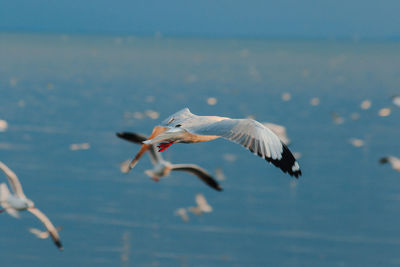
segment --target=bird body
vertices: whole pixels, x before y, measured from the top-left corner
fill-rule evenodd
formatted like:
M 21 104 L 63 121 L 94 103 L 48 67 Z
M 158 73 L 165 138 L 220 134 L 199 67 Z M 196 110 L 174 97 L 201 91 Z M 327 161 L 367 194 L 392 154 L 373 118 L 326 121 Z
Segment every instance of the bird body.
M 16 218 L 19 218 L 19 214 L 18 211 L 22 211 L 34 206 L 34 203 L 30 200 L 25 197 L 18 196 L 10 192 L 6 184 L 1 182 L 0 187 L 0 204 L 4 210 L 1 211 L 5 211 L 10 215 Z
M 34 206 L 33 202 L 32 201 L 28 199 L 24 199 L 17 196 L 11 194 L 6 200 L 12 208 L 17 210 L 20 211 L 25 210 L 29 208 L 33 208 Z
M 25 210 L 29 208 L 34 207 L 34 203 L 29 199 L 12 194 L 5 183 L 1 183 L 0 186 L 0 204 L 4 207 L 8 207 L 5 209 L 12 209 L 20 211 Z
M 151 170 L 146 170 L 145 173 L 149 176 L 153 178 L 153 180 L 158 181 L 161 177 L 168 176 L 170 173 L 172 168 L 172 164 L 169 162 L 162 159 L 155 164 L 153 169 Z

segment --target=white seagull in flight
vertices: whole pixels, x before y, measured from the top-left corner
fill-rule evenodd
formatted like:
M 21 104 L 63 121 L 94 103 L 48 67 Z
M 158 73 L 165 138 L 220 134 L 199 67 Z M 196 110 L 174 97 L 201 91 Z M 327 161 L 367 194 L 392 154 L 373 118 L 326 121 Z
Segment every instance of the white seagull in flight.
M 193 143 L 209 141 L 222 137 L 229 140 L 242 145 L 253 153 L 267 160 L 286 173 L 297 178 L 302 174 L 298 163 L 286 145 L 282 143 L 278 137 L 269 129 L 257 121 L 250 119 L 231 119 L 226 117 L 210 116 L 199 116 L 192 114 L 188 108 L 185 108 L 172 115 L 162 122 L 161 126 L 156 126 L 148 140 L 144 141 L 142 147 L 130 164 L 128 168 L 133 168 L 143 153 L 147 151 L 151 145 L 158 143 L 159 151 L 163 151 L 173 144 L 178 142 L 185 143 Z
M 25 195 L 19 180 L 15 173 L 8 168 L 5 164 L 0 161 L 0 168 L 6 175 L 13 192 L 12 194 L 5 183 L 0 183 L 0 204 L 3 208 L 0 212 L 5 211 L 14 217 L 19 218 L 18 212 L 21 211 L 27 210 L 37 217 L 44 225 L 51 236 L 56 246 L 61 250 L 63 250 L 63 247 L 61 243 L 59 238 L 58 231 L 47 217 L 46 215 L 36 208 L 32 200 L 28 199 Z
M 202 213 L 207 213 L 212 212 L 213 208 L 209 205 L 203 194 L 198 193 L 195 198 L 197 206 L 193 207 L 189 207 L 188 210 L 193 213 L 199 216 L 200 215 L 204 214 Z
M 150 145 L 148 149 L 149 149 L 150 158 L 154 166 L 154 170 L 146 170 L 145 173 L 149 176 L 155 181 L 159 181 L 161 177 L 168 176 L 171 171 L 185 171 L 191 173 L 196 176 L 209 186 L 213 188 L 218 191 L 222 191 L 222 189 L 216 180 L 206 171 L 198 166 L 194 164 L 173 164 L 163 159 L 161 153 L 157 152 L 153 145 Z M 127 132 L 123 132 L 121 133 L 117 133 L 117 136 L 123 139 L 130 141 L 134 143 L 141 144 L 146 140 L 145 136 L 139 134 Z M 128 172 L 130 168 L 127 165 L 126 171 L 123 172 Z M 120 169 L 126 169 L 124 167 Z

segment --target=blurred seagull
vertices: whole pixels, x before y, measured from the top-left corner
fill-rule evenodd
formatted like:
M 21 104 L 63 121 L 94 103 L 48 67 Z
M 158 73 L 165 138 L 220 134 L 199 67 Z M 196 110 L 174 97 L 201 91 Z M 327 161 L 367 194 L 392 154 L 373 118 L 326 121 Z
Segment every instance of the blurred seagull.
M 387 108 L 383 108 L 379 110 L 378 115 L 382 117 L 386 117 L 390 115 L 392 111 L 392 108 L 390 107 L 385 107 Z
M 180 216 L 183 221 L 185 222 L 189 222 L 189 217 L 187 213 L 187 210 L 184 208 L 180 208 L 175 211 L 175 215 Z
M 344 122 L 344 118 L 342 118 L 339 114 L 335 112 L 331 112 L 331 116 L 334 123 L 337 124 L 342 124 Z
M 208 203 L 204 196 L 204 195 L 199 193 L 198 195 L 197 193 L 195 198 L 197 206 L 193 207 L 189 207 L 189 211 L 199 216 L 200 215 L 204 214 L 202 213 L 207 213 L 212 212 L 213 209 L 212 208 Z
M 46 215 L 36 208 L 33 202 L 25 196 L 21 185 L 15 173 L 8 168 L 4 163 L 0 162 L 0 168 L 6 175 L 13 192 L 12 194 L 5 183 L 0 183 L 0 205 L 4 208 L 0 212 L 5 211 L 14 217 L 19 218 L 19 211 L 27 210 L 37 217 L 44 225 L 48 231 L 52 238 L 56 246 L 61 250 L 63 250 L 63 247 L 60 241 L 57 229 L 53 225 Z
M 134 167 L 138 160 L 145 151 L 149 149 L 149 146 L 158 143 L 159 152 L 163 151 L 173 144 L 178 142 L 185 143 L 192 143 L 210 141 L 222 137 L 236 143 L 240 144 L 254 153 L 272 163 L 283 171 L 288 173 L 292 176 L 298 177 L 302 174 L 298 163 L 295 159 L 290 151 L 271 130 L 254 120 L 250 119 L 231 119 L 226 117 L 210 116 L 199 116 L 192 114 L 188 108 L 185 108 L 172 115 L 162 122 L 162 126 L 156 126 L 148 140 L 144 141 L 141 149 L 129 165 L 130 168 Z
M 364 141 L 362 139 L 354 138 L 350 138 L 349 140 L 350 144 L 351 144 L 355 147 L 360 147 L 364 146 Z
M 217 179 L 217 180 L 221 181 L 224 181 L 226 178 L 221 167 L 218 167 L 215 171 L 215 175 Z
M 379 162 L 380 162 L 381 164 L 390 163 L 393 169 L 400 172 L 400 159 L 396 157 L 392 156 L 389 156 L 381 158 Z
M 151 160 L 154 166 L 154 170 L 146 170 L 145 173 L 149 176 L 155 181 L 159 181 L 161 177 L 168 176 L 171 171 L 184 171 L 189 172 L 201 179 L 205 183 L 211 187 L 218 191 L 222 191 L 222 189 L 218 183 L 208 172 L 196 165 L 192 164 L 173 164 L 163 159 L 161 153 L 157 152 L 153 145 L 149 145 L 148 148 Z M 126 132 L 118 133 L 117 132 L 117 136 L 123 139 L 139 144 L 146 140 L 145 136 L 139 134 Z M 128 164 L 124 162 L 121 167 L 122 172 L 128 172 L 130 168 Z
M 392 95 L 392 100 L 393 104 L 397 106 L 398 107 L 400 107 L 400 96 L 396 95 L 394 95 L 393 97 Z
M 366 110 L 370 108 L 372 103 L 371 102 L 371 101 L 367 99 L 363 101 L 362 101 L 361 105 L 360 105 L 363 110 Z

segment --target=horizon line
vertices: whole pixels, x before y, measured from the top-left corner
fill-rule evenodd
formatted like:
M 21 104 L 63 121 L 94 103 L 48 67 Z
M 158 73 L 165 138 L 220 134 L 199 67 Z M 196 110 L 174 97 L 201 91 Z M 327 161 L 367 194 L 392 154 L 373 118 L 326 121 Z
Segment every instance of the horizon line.
M 370 42 L 391 41 L 395 42 L 400 41 L 400 36 L 374 37 L 364 37 L 356 35 L 329 36 L 313 35 L 267 35 L 245 34 L 228 34 L 224 35 L 216 34 L 201 34 L 195 33 L 173 34 L 164 33 L 157 31 L 152 33 L 138 32 L 134 33 L 130 32 L 100 31 L 63 31 L 41 30 L 11 29 L 0 29 L 0 34 L 5 34 L 48 35 L 59 35 L 82 36 L 127 37 L 152 38 L 157 39 L 181 39 L 218 40 L 280 40 L 291 41 L 289 40 L 298 41 L 329 41 L 336 42 L 334 41 L 359 42 Z

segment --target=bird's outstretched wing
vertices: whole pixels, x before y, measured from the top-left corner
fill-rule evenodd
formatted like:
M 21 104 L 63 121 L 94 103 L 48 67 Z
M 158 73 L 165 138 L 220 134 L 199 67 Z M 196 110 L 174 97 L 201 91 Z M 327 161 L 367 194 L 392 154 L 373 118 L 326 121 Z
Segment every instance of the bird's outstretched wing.
M 286 173 L 286 172 L 293 176 L 298 177 L 302 174 L 298 163 L 290 151 L 271 130 L 254 120 L 250 119 L 225 119 L 220 121 L 212 122 L 209 124 L 202 124 L 201 127 L 188 127 L 184 129 L 193 134 L 204 135 L 211 135 L 220 136 L 236 143 L 240 144 L 254 153 L 272 163 Z
M 143 141 L 147 140 L 147 138 L 143 135 L 131 132 L 120 132 L 116 134 L 118 135 L 117 136 L 125 140 L 141 145 L 143 145 Z M 152 144 L 149 148 L 149 150 L 150 158 L 153 164 L 156 164 L 161 158 L 161 157 L 160 153 L 156 151 L 155 147 Z
M 36 208 L 28 208 L 28 211 L 32 213 L 34 215 L 43 223 L 53 240 L 53 241 L 57 247 L 61 250 L 63 250 L 63 247 L 60 240 L 58 233 L 58 231 L 51 222 L 46 215 Z
M 10 185 L 15 195 L 22 198 L 26 198 L 25 194 L 24 193 L 20 182 L 16 174 L 10 169 L 2 162 L 0 160 L 0 168 L 6 175 L 8 179 Z
M 218 191 L 222 191 L 222 189 L 217 181 L 207 172 L 203 169 L 196 165 L 192 164 L 173 164 L 171 168 L 171 170 L 178 171 L 184 171 L 189 172 L 195 175 L 208 185 Z

